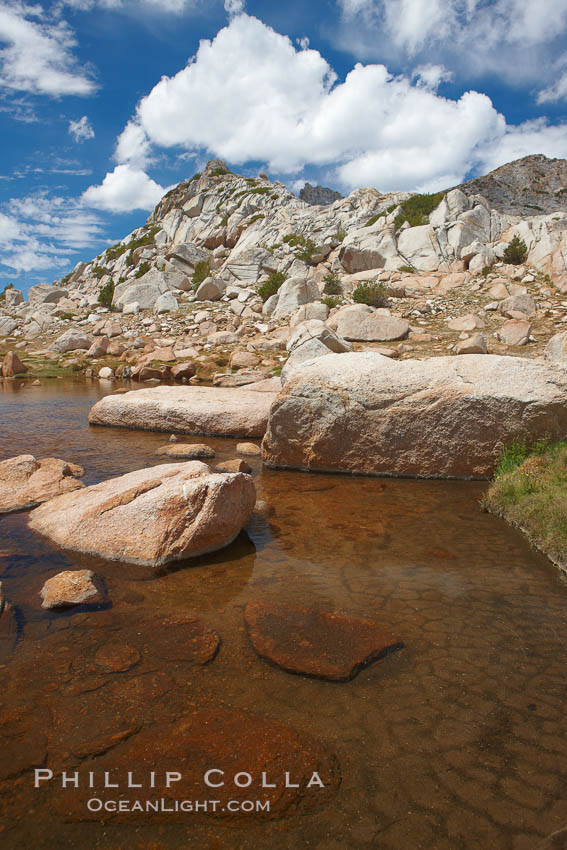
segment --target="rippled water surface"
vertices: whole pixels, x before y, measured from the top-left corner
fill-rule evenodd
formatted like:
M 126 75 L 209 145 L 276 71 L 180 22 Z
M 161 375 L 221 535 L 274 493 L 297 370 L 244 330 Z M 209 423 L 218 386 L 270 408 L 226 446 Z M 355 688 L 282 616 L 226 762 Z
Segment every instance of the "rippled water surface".
M 0 517 L 0 575 L 5 593 L 18 609 L 19 639 L 13 653 L 0 660 L 0 847 L 5 848 L 317 848 L 324 850 L 375 848 L 455 850 L 461 848 L 526 850 L 565 847 L 567 750 L 565 707 L 566 585 L 556 569 L 529 547 L 521 535 L 479 509 L 484 483 L 400 481 L 268 471 L 253 459 L 257 495 L 271 506 L 268 519 L 254 519 L 232 546 L 217 554 L 181 564 L 165 574 L 58 550 L 28 530 L 26 513 Z M 72 772 L 136 769 L 127 759 L 176 771 L 186 755 L 181 719 L 191 717 L 204 757 L 256 773 L 246 799 L 263 799 L 257 784 L 265 760 L 278 772 L 319 765 L 329 783 L 324 792 L 283 790 L 273 813 L 170 813 L 121 816 L 88 815 L 84 803 L 93 793 L 52 782 L 34 790 L 33 767 Z M 37 388 L 6 381 L 0 394 L 0 459 L 28 452 L 38 457 L 55 456 L 83 465 L 88 484 L 162 461 L 154 453 L 168 435 L 88 427 L 88 408 L 105 392 L 101 384 L 55 380 Z M 244 628 L 243 607 L 251 600 L 307 605 L 369 618 L 395 633 L 406 647 L 363 670 L 352 682 L 334 683 L 289 674 L 256 656 Z M 44 581 L 62 569 L 92 568 L 105 580 L 110 604 L 95 610 L 81 609 L 61 614 L 42 612 L 38 595 Z M 196 615 L 219 634 L 223 644 L 214 660 L 202 667 L 166 656 L 160 623 L 184 615 Z M 95 654 L 133 652 L 139 660 L 126 670 L 111 673 L 93 665 Z M 236 440 L 198 439 L 214 447 L 218 461 L 234 457 Z M 150 797 L 152 791 L 132 792 L 120 787 L 114 798 Z M 198 800 L 214 799 L 204 788 Z

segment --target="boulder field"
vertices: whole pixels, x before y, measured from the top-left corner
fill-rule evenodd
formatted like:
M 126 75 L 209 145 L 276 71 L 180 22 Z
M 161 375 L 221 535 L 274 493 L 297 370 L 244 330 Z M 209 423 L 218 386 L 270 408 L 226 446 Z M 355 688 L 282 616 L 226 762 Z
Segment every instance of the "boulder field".
M 263 461 L 270 467 L 411 477 L 455 478 L 486 478 L 493 472 L 503 447 L 515 440 L 528 440 L 545 436 L 555 440 L 567 435 L 567 371 L 561 366 L 512 357 L 477 355 L 398 361 L 370 352 L 325 355 L 301 366 L 292 373 L 272 406 L 263 446 Z
M 160 386 L 154 388 L 107 396 L 95 404 L 89 413 L 89 424 L 94 425 L 104 425 L 162 432 L 175 432 L 187 434 L 217 436 L 262 437 L 265 433 L 270 406 L 276 393 L 226 388 Z
M 252 513 L 256 499 L 255 487 L 251 477 L 243 474 L 214 474 L 201 462 L 194 461 L 181 464 L 167 464 L 140 470 L 53 499 L 30 514 L 29 526 L 35 531 L 46 536 L 61 547 L 114 560 L 123 561 L 154 567 L 218 550 L 234 540 Z

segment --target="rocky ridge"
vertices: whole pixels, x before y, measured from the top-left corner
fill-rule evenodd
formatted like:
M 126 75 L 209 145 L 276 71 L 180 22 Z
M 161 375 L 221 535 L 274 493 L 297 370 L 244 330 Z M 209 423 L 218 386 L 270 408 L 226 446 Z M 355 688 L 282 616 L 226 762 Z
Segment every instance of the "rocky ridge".
M 491 201 L 473 191 L 478 181 L 428 199 L 364 187 L 326 206 L 311 206 L 262 174 L 257 179 L 232 174 L 220 160 L 211 160 L 204 172 L 178 185 L 164 197 L 142 227 L 53 285 L 32 286 L 26 302 L 17 290 L 8 290 L 0 304 L 0 353 L 4 353 L 3 377 L 25 375 L 28 379 L 80 371 L 101 379 L 130 378 L 145 382 L 179 381 L 241 387 L 279 375 L 290 354 L 290 338 L 301 322 L 317 320 L 326 324 L 350 350 L 374 350 L 398 359 L 476 352 L 542 357 L 551 337 L 564 330 L 567 319 L 567 197 L 564 161 L 533 157 L 503 167 L 484 179 Z M 553 213 L 512 215 L 498 210 L 499 200 L 488 190 L 506 175 L 519 172 L 511 188 L 533 176 L 533 192 L 543 183 L 534 171 L 534 161 L 553 191 Z M 353 292 L 365 283 L 383 287 L 383 306 L 353 305 Z M 520 265 L 503 264 L 504 252 L 515 234 L 524 240 L 529 253 Z M 325 354 L 325 346 L 310 339 L 310 348 Z M 365 333 L 353 336 L 353 325 Z M 99 302 L 101 290 L 108 306 Z

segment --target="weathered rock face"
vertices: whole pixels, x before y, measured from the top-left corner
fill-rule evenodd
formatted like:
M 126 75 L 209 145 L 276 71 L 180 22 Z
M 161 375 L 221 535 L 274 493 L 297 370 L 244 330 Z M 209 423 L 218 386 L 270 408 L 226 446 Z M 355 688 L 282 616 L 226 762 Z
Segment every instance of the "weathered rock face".
M 79 466 L 53 458 L 38 461 L 32 455 L 23 455 L 0 462 L 0 514 L 29 508 L 60 495 L 85 486 L 76 479 L 84 474 L 84 470 Z
M 275 396 L 268 392 L 255 392 L 244 389 L 234 389 L 199 387 L 175 387 L 163 386 L 119 395 L 107 396 L 95 404 L 89 414 L 89 423 L 93 425 L 104 425 L 154 431 L 173 432 L 198 435 L 261 437 L 265 433 L 270 405 Z
M 320 186 L 316 186 L 306 183 L 299 193 L 299 198 L 310 205 L 329 205 L 344 197 L 338 192 L 329 188 Z
M 567 376 L 563 368 L 518 358 L 483 355 L 433 358 L 421 361 L 394 361 L 375 353 L 328 355 L 302 367 L 293 374 L 272 406 L 262 454 L 267 466 L 414 477 L 483 478 L 492 474 L 504 443 L 547 435 L 553 438 L 563 437 L 567 430 Z
M 507 214 L 532 216 L 535 212 L 548 213 L 565 209 L 565 192 L 560 191 L 567 186 L 567 162 L 563 159 L 549 159 L 542 155 L 531 155 L 504 165 L 485 176 L 471 180 L 459 187 L 461 191 L 469 195 L 479 194 L 486 198 L 492 208 Z
M 175 561 L 214 551 L 227 545 L 235 539 L 253 510 L 256 496 L 253 481 L 249 476 L 211 474 L 207 465 L 195 461 L 182 464 L 168 464 L 136 471 L 58 498 L 32 512 L 29 527 L 49 538 L 62 547 L 111 559 L 156 567 Z
M 96 582 L 95 574 L 89 570 L 79 570 L 77 571 L 64 571 L 46 581 L 40 593 L 43 609 L 51 609 L 66 608 L 86 603 L 101 602 L 102 594 Z
M 371 621 L 331 612 L 320 611 L 302 606 L 286 606 L 263 602 L 250 602 L 246 607 L 244 615 L 249 637 L 257 653 L 287 671 L 334 681 L 347 681 L 353 679 L 362 668 L 383 657 L 389 652 L 402 648 L 403 644 L 390 633 Z
M 527 344 L 531 331 L 531 326 L 529 322 L 516 319 L 512 319 L 505 322 L 498 331 L 497 335 L 500 341 L 506 345 L 513 346 L 522 346 Z

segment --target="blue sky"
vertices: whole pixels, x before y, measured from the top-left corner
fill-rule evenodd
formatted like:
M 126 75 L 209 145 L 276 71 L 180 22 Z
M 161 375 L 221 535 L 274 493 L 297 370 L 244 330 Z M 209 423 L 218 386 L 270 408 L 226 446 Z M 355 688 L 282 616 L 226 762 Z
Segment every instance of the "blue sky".
M 10 282 L 23 289 L 41 281 L 51 282 L 141 224 L 166 189 L 196 172 L 214 155 L 225 159 L 233 169 L 249 175 L 263 170 L 296 190 L 307 180 L 336 188 L 345 194 L 361 185 L 383 190 L 437 191 L 531 152 L 567 158 L 567 0 L 345 0 L 289 0 L 285 4 L 262 0 L 58 0 L 40 3 L 0 0 L 0 113 L 2 148 L 0 171 L 0 288 Z

